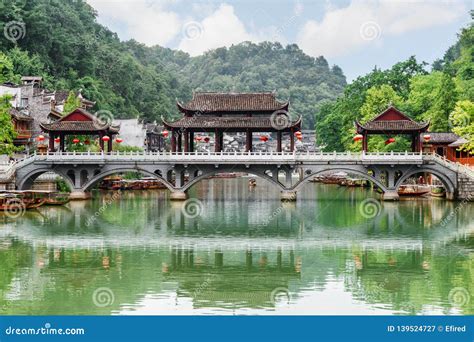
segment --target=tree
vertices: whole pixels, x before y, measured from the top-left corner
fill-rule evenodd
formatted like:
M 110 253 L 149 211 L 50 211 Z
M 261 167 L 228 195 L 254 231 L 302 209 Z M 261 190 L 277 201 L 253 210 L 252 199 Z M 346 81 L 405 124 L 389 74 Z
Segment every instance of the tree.
M 468 143 L 462 146 L 462 150 L 464 150 L 474 154 L 474 103 L 468 100 L 464 100 L 457 102 L 454 109 L 450 115 L 450 123 L 451 123 L 453 132 L 462 137 L 468 140 Z
M 74 91 L 70 91 L 64 105 L 63 112 L 64 115 L 66 115 L 73 111 L 81 106 L 81 104 L 80 99 L 76 96 Z
M 0 53 L 0 84 L 1 84 L 7 81 L 13 81 L 13 75 L 14 77 L 13 70 L 13 65 L 9 57 L 3 53 L 1 51 Z
M 362 122 L 366 122 L 372 119 L 377 115 L 381 113 L 391 105 L 396 107 L 400 107 L 403 103 L 403 99 L 399 96 L 391 86 L 387 85 L 383 85 L 378 87 L 373 87 L 367 90 L 366 97 L 365 101 L 360 110 L 362 117 Z
M 436 93 L 433 105 L 424 115 L 425 119 L 430 121 L 430 129 L 434 132 L 446 132 L 450 131 L 449 122 L 449 116 L 455 107 L 457 96 L 455 83 L 452 77 L 448 74 L 443 73 L 440 86 Z
M 16 133 L 13 125 L 11 116 L 9 112 L 11 106 L 10 104 L 11 96 L 2 96 L 0 99 L 0 154 L 5 154 L 10 155 L 17 150 L 13 143 L 14 138 L 16 137 Z

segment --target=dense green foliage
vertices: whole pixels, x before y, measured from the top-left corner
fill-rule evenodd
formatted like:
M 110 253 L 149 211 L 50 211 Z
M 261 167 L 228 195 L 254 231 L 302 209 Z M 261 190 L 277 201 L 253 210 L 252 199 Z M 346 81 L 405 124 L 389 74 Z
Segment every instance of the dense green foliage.
M 435 62 L 431 73 L 427 72 L 425 63 L 418 63 L 414 57 L 394 65 L 391 69 L 385 70 L 374 69 L 371 73 L 360 77 L 346 87 L 343 95 L 335 101 L 324 104 L 316 117 L 316 129 L 319 143 L 324 145 L 327 151 L 360 150 L 362 144 L 351 141 L 355 133 L 354 120 L 366 122 L 392 104 L 417 121 L 430 121 L 430 130 L 434 132 L 446 132 L 453 131 L 471 141 L 462 148 L 472 151 L 474 146 L 474 129 L 472 124 L 474 95 L 474 27 L 472 23 L 461 31 L 458 42 L 448 50 L 443 58 Z M 384 137 L 374 137 L 369 139 L 369 150 L 406 150 L 409 146 L 405 137 L 398 138 L 396 143 L 388 145 L 383 144 Z
M 11 118 L 9 113 L 10 103 L 10 96 L 4 96 L 0 98 L 0 155 L 5 154 L 10 155 L 18 149 L 13 145 L 13 141 L 16 135 Z
M 82 90 L 82 94 L 89 99 L 97 102 L 96 109 L 111 110 L 116 118 L 142 117 L 148 120 L 159 120 L 161 116 L 174 117 L 178 115 L 174 99 L 189 100 L 193 90 L 218 91 L 270 91 L 277 90 L 279 98 L 283 100 L 290 99 L 293 112 L 303 115 L 305 127 L 314 127 L 314 114 L 318 109 L 322 100 L 331 100 L 340 95 L 345 85 L 345 78 L 340 68 L 336 66 L 330 67 L 323 57 L 315 59 L 305 54 L 295 45 L 282 46 L 278 43 L 268 43 L 254 44 L 246 42 L 229 48 L 219 48 L 197 57 L 191 57 L 186 53 L 157 46 L 150 48 L 135 41 L 120 42 L 116 34 L 96 22 L 96 12 L 83 0 L 33 0 L 0 2 L 0 27 L 12 21 L 24 22 L 26 31 L 24 37 L 15 42 L 7 39 L 0 39 L 0 51 L 6 55 L 0 55 L 0 81 L 7 80 L 18 81 L 21 75 L 41 75 L 46 79 L 45 85 L 52 89 Z M 11 65 L 5 68 L 3 64 Z

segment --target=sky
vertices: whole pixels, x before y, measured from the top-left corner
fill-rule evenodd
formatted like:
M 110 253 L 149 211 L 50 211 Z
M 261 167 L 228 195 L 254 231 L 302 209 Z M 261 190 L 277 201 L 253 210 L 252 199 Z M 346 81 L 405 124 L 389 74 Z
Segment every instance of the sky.
M 210 49 L 250 41 L 257 43 L 263 41 L 277 41 L 283 44 L 296 43 L 306 53 L 314 57 L 324 56 L 331 65 L 339 65 L 349 81 L 369 72 L 376 66 L 383 69 L 389 68 L 394 64 L 415 55 L 419 61 L 431 62 L 442 57 L 445 51 L 455 42 L 460 29 L 470 22 L 469 11 L 473 8 L 474 0 L 334 0 L 318 0 L 314 1 L 294 0 L 275 1 L 265 0 L 213 1 L 156 0 L 86 0 L 89 4 L 97 10 L 99 22 L 118 34 L 122 40 L 134 39 L 149 46 L 158 45 L 182 50 L 193 56 L 199 55 Z

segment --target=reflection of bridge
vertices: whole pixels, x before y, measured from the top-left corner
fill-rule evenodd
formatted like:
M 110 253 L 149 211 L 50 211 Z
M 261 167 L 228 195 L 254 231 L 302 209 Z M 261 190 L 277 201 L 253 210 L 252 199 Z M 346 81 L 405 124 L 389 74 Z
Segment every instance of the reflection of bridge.
M 424 172 L 434 174 L 444 185 L 450 199 L 454 198 L 458 189 L 458 177 L 461 172 L 472 180 L 472 170 L 462 170 L 459 165 L 447 163 L 437 155 L 405 152 L 399 153 L 310 153 L 261 152 L 177 153 L 160 153 L 114 152 L 110 154 L 98 153 L 69 153 L 34 154 L 12 165 L 8 172 L 16 175 L 16 184 L 19 189 L 28 189 L 36 178 L 43 173 L 52 171 L 63 177 L 73 190 L 73 195 L 80 197 L 85 195 L 97 183 L 105 177 L 111 174 L 130 171 L 139 172 L 160 179 L 172 192 L 171 199 L 186 199 L 186 190 L 202 179 L 217 173 L 228 172 L 245 172 L 265 179 L 281 188 L 282 192 L 282 199 L 290 200 L 296 198 L 296 191 L 301 188 L 306 181 L 323 172 L 342 171 L 358 175 L 376 184 L 384 193 L 384 199 L 389 200 L 398 199 L 397 188 L 408 178 L 416 174 Z M 296 170 L 300 177 L 296 180 L 291 176 Z

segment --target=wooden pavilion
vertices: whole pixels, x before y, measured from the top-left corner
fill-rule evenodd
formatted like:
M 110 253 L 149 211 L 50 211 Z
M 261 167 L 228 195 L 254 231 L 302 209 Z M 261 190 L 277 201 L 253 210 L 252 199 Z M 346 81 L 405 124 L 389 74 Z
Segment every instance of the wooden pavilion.
M 277 151 L 282 152 L 282 137 L 284 133 L 289 134 L 290 144 L 290 149 L 294 151 L 294 133 L 300 130 L 301 122 L 301 116 L 293 122 L 288 113 L 289 102 L 281 102 L 276 99 L 274 92 L 247 93 L 231 93 L 195 92 L 191 100 L 185 104 L 177 102 L 178 109 L 184 116 L 179 120 L 172 122 L 163 121 L 164 127 L 171 132 L 171 152 L 194 152 L 194 134 L 200 132 L 213 133 L 215 138 L 215 152 L 223 151 L 223 132 L 241 132 L 246 134 L 246 151 L 252 151 L 252 134 L 256 132 L 276 132 L 277 138 Z
M 65 151 L 65 140 L 67 136 L 87 135 L 98 136 L 101 151 L 105 151 L 104 143 L 107 142 L 108 146 L 107 148 L 108 152 L 112 152 L 112 142 L 114 138 L 114 135 L 118 134 L 119 128 L 101 120 L 94 115 L 81 108 L 78 108 L 55 122 L 49 123 L 41 123 L 40 125 L 41 129 L 49 135 L 49 151 L 54 151 L 55 138 L 59 138 L 59 151 Z
M 368 136 L 377 134 L 382 135 L 394 136 L 395 135 L 411 135 L 412 145 L 412 152 L 418 152 L 422 150 L 422 142 L 420 138 L 420 134 L 426 132 L 430 122 L 417 122 L 413 120 L 393 106 L 389 106 L 386 110 L 371 120 L 364 124 L 362 124 L 357 121 L 355 123 L 357 133 L 362 135 L 363 152 L 368 152 Z

